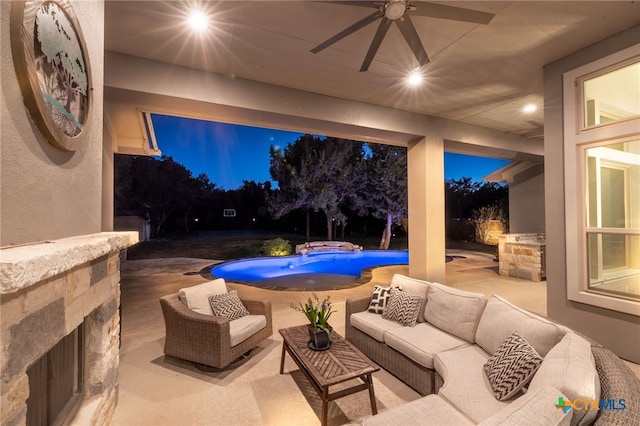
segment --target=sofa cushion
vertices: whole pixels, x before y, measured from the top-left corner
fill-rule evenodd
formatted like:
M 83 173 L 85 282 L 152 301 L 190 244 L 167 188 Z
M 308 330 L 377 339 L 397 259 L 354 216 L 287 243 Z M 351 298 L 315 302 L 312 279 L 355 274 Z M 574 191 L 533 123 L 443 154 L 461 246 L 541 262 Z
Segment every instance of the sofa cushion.
M 190 309 L 196 312 L 208 315 L 214 315 L 208 299 L 210 295 L 214 295 L 227 293 L 227 288 L 224 279 L 220 278 L 208 282 L 179 290 L 179 299 Z
M 482 367 L 490 357 L 479 345 L 467 345 L 439 353 L 434 356 L 434 368 L 444 381 L 444 385 L 440 388 L 438 395 L 454 406 L 459 411 L 465 414 L 475 422 L 479 422 L 495 414 L 513 401 L 499 401 L 495 398 L 487 377 Z
M 475 335 L 478 323 L 486 302 L 484 294 L 468 292 L 456 289 L 437 283 L 430 283 L 427 294 L 427 301 L 424 313 L 424 316 L 427 321 L 437 327 L 471 343 L 475 343 Z
M 427 368 L 433 369 L 434 365 L 433 361 L 434 355 L 442 351 L 458 347 L 469 343 L 464 340 L 454 336 L 439 329 L 428 323 L 421 323 L 413 327 L 401 327 L 390 330 L 384 334 L 384 342 L 390 347 L 398 351 L 419 364 Z
M 488 299 L 479 322 L 476 333 L 476 343 L 492 355 L 503 342 L 516 330 L 532 345 L 543 358 L 553 346 L 560 341 L 565 334 L 571 330 L 567 328 L 553 323 L 546 319 L 517 307 L 499 296 L 493 295 Z
M 557 409 L 556 405 L 559 397 L 567 398 L 556 389 L 549 387 L 542 387 L 535 390 L 530 390 L 497 413 L 490 417 L 479 423 L 478 426 L 509 426 L 516 425 L 539 426 L 569 426 L 571 417 L 571 411 L 565 412 L 562 410 Z
M 428 282 L 399 274 L 394 274 L 391 281 L 391 287 L 398 287 L 407 293 L 423 297 L 423 301 L 419 311 L 418 322 L 426 322 L 423 314 L 427 299 L 427 292 L 429 284 Z
M 250 314 L 239 298 L 236 290 L 233 290 L 227 293 L 209 296 L 209 302 L 214 315 L 224 317 L 231 321 Z
M 365 419 L 362 423 L 363 426 L 387 426 L 391 425 L 416 426 L 421 426 L 427 424 L 446 426 L 457 426 L 474 425 L 467 418 L 456 410 L 444 400 L 437 395 L 432 394 L 425 397 L 406 403 Z
M 397 328 L 403 327 L 401 323 L 385 319 L 381 315 L 363 311 L 352 314 L 350 320 L 352 326 L 365 333 L 374 339 L 380 342 L 384 342 L 384 334 L 388 331 Z
M 252 315 L 250 314 L 231 321 L 229 322 L 230 342 L 232 347 L 244 341 L 267 326 L 267 321 L 265 315 Z
M 391 291 L 392 287 L 388 286 L 383 286 L 375 285 L 372 293 L 371 298 L 367 311 L 378 314 L 383 314 L 388 304 L 391 295 Z
M 391 291 L 391 295 L 389 303 L 382 316 L 385 319 L 392 320 L 400 323 L 405 326 L 412 327 L 416 325 L 418 317 L 421 312 L 422 303 L 424 299 L 423 297 L 406 293 L 394 287 Z
M 542 359 L 532 346 L 522 337 L 518 331 L 515 331 L 496 351 L 489 359 L 484 366 L 484 370 L 486 373 L 496 398 L 502 401 L 510 398 L 521 390 L 531 379 L 539 367 L 542 362 Z
M 529 391 L 537 390 L 546 386 L 550 386 L 559 390 L 570 400 L 581 399 L 600 400 L 600 384 L 591 347 L 588 341 L 574 333 L 567 333 L 561 341 L 551 349 L 545 357 L 538 371 L 530 382 Z M 597 410 L 574 410 L 571 425 L 591 424 L 597 414 Z

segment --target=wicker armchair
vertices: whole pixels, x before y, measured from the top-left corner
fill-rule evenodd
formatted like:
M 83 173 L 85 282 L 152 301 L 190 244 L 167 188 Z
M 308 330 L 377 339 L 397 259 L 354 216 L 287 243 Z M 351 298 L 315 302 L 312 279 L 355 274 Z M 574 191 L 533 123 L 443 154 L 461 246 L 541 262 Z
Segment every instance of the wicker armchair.
M 265 315 L 267 322 L 265 327 L 245 340 L 232 347 L 230 341 L 229 320 L 223 317 L 201 314 L 191 310 L 179 299 L 178 292 L 161 298 L 160 302 L 165 320 L 166 335 L 164 353 L 167 355 L 191 361 L 195 363 L 222 369 L 254 348 L 272 334 L 272 317 L 270 301 L 263 301 L 242 299 L 243 304 L 252 315 Z

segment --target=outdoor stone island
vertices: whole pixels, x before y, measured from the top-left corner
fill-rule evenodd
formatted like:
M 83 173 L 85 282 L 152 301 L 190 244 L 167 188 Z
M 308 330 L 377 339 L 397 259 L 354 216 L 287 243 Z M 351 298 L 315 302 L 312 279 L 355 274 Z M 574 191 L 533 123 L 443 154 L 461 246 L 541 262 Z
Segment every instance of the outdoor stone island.
M 503 234 L 498 237 L 499 269 L 499 275 L 508 276 L 525 279 L 532 281 L 541 281 L 546 279 L 545 266 L 545 252 L 546 242 L 544 234 L 536 233 L 519 233 L 515 234 Z
M 51 424 L 56 420 L 72 424 L 108 425 L 113 415 L 117 400 L 118 369 L 119 359 L 120 252 L 138 241 L 138 232 L 109 232 L 0 248 L 0 290 L 1 380 L 0 423 L 4 425 L 36 424 Z

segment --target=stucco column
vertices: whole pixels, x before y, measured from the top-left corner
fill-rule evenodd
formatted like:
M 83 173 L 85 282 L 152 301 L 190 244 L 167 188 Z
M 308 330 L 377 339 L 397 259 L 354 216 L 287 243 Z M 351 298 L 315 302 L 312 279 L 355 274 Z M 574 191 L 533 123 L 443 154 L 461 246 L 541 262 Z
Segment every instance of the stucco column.
M 101 231 L 106 232 L 113 231 L 114 223 L 114 153 L 112 137 L 106 125 L 104 126 L 103 135 L 102 171 L 102 188 Z
M 413 277 L 430 281 L 445 283 L 445 213 L 444 190 L 444 141 L 442 137 L 430 135 L 416 142 L 408 143 L 408 188 L 409 232 L 409 274 Z

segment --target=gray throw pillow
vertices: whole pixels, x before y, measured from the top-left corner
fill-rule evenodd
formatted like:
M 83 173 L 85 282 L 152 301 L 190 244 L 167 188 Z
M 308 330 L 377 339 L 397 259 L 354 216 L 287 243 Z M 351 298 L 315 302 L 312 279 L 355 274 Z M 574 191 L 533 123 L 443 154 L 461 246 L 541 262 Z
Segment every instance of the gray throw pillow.
M 400 289 L 392 288 L 390 300 L 388 305 L 382 316 L 382 318 L 398 322 L 406 326 L 413 327 L 415 326 L 420 312 L 424 298 L 423 297 L 406 293 Z
M 236 290 L 232 290 L 227 293 L 223 294 L 209 296 L 209 302 L 215 316 L 221 316 L 226 318 L 231 321 L 250 314 L 239 298 Z
M 512 335 L 503 342 L 493 356 L 490 357 L 484 367 L 495 397 L 501 402 L 510 398 L 520 391 L 531 379 L 540 366 L 543 359 L 517 330 Z

